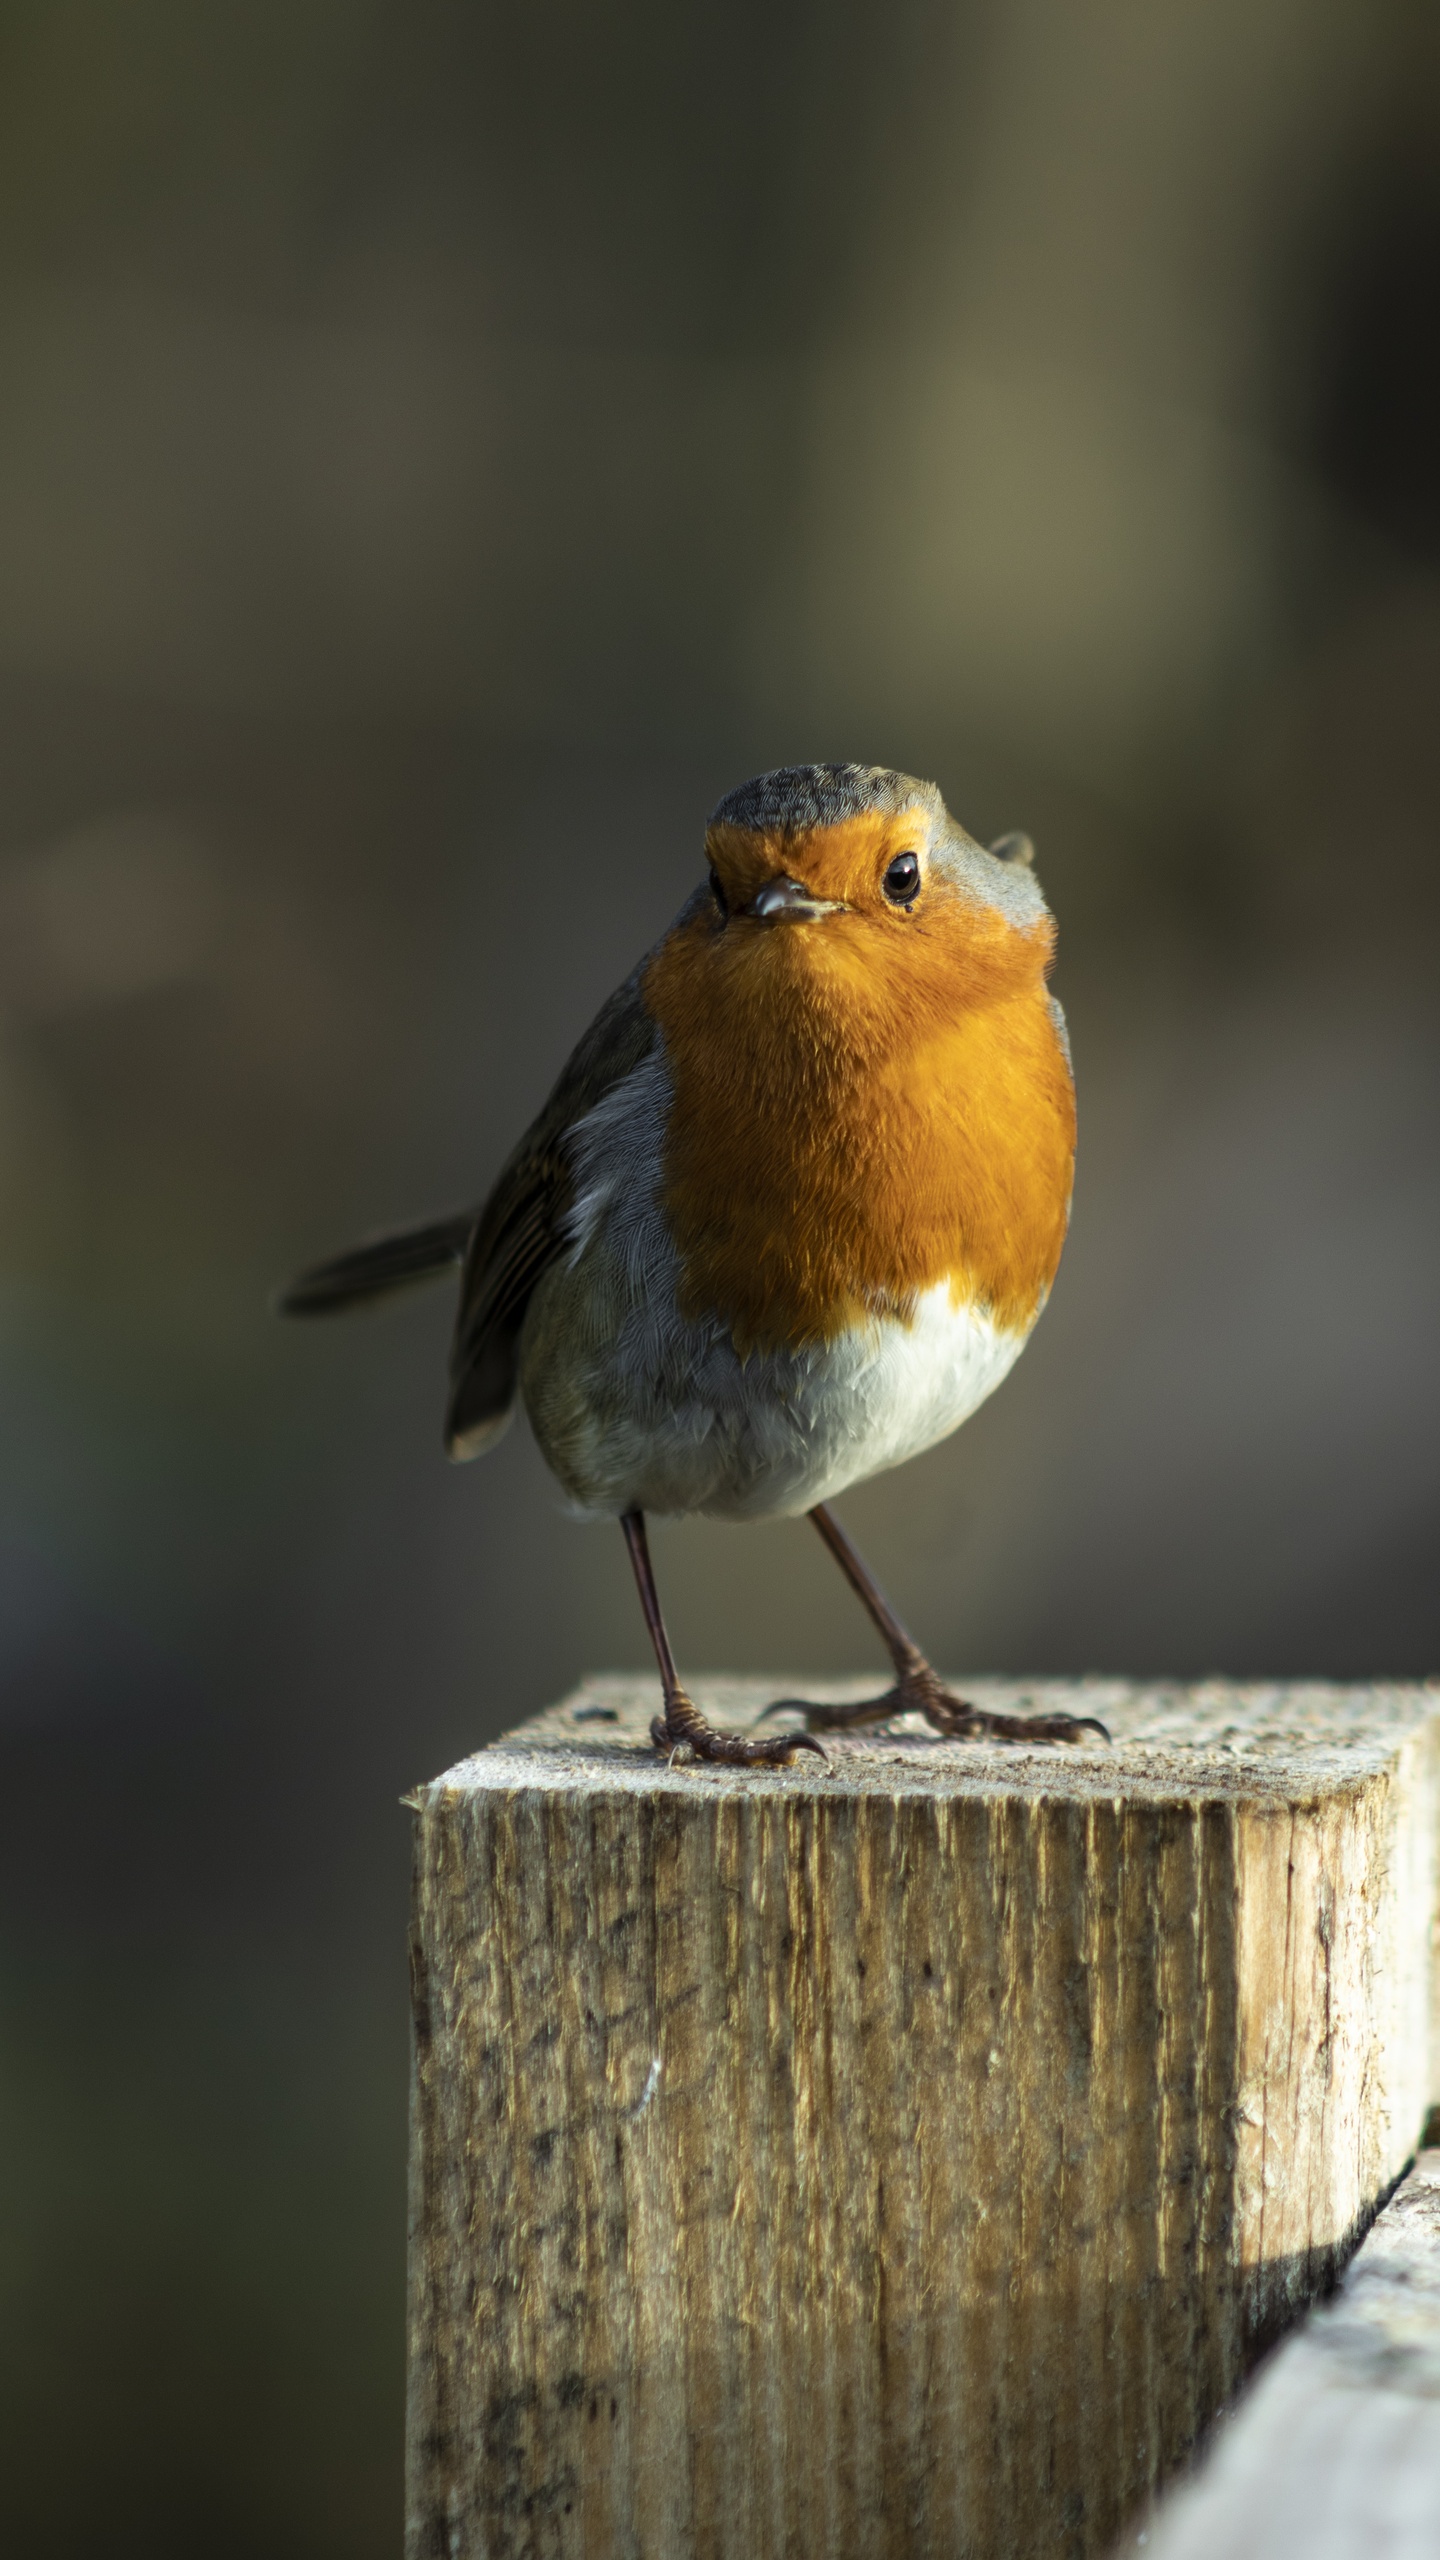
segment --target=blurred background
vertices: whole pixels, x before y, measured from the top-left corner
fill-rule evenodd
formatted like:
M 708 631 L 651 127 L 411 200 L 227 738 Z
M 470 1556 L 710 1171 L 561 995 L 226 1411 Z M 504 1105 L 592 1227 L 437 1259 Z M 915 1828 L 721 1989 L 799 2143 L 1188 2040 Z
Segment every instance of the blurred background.
M 691 5 L 355 0 L 12 0 L 0 23 L 0 1444 L 0 2517 L 17 2552 L 370 2560 L 399 2548 L 408 1839 L 400 1792 L 595 1668 L 647 1661 L 619 1537 L 567 1523 L 523 1430 L 466 1472 L 439 1454 L 448 1290 L 334 1328 L 281 1328 L 267 1293 L 301 1261 L 481 1192 L 591 1013 L 688 893 L 712 801 L 769 763 L 852 756 L 932 775 L 976 833 L 1028 828 L 1058 917 L 1083 1129 L 1074 1228 L 1052 1307 L 1014 1380 L 954 1443 L 846 1501 L 844 1513 L 928 1647 L 957 1670 L 1417 1674 L 1440 1668 L 1440 1189 L 1440 22 L 1422 0 L 691 0 Z M 662 1527 L 657 1557 L 682 1662 L 785 1672 L 865 1667 L 874 1649 L 811 1532 Z

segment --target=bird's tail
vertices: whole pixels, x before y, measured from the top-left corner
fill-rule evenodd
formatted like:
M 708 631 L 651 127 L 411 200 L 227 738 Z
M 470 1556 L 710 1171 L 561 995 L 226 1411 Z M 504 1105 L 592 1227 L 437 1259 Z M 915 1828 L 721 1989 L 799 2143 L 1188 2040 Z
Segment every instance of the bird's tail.
M 277 1312 L 305 1316 L 330 1313 L 436 1276 L 463 1260 L 475 1220 L 475 1212 L 469 1211 L 417 1227 L 387 1233 L 304 1271 L 278 1296 Z

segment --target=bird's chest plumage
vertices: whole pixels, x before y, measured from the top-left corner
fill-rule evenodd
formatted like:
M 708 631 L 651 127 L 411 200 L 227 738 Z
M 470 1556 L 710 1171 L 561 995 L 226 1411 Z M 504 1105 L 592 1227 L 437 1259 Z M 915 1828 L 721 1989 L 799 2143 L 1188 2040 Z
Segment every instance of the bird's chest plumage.
M 808 942 L 786 928 L 724 960 L 695 929 L 671 936 L 646 975 L 646 998 L 663 1031 L 673 1090 L 665 1140 L 664 1200 L 681 1261 L 684 1304 L 723 1315 L 741 1349 L 825 1342 L 871 1314 L 905 1315 L 942 1282 L 955 1300 L 983 1306 L 1002 1327 L 1028 1329 L 1052 1281 L 1066 1230 L 1074 1154 L 1073 1087 L 1044 973 L 1050 941 L 967 915 L 962 924 L 877 954 L 842 921 Z
M 1023 1345 L 1028 1326 L 1005 1328 L 973 1301 L 956 1302 L 947 1282 L 924 1293 L 904 1318 L 876 1310 L 805 1344 L 738 1347 L 732 1327 L 716 1313 L 688 1307 L 681 1261 L 666 1211 L 664 1124 L 670 1089 L 664 1054 L 659 1051 L 579 1126 L 573 1144 L 580 1191 L 572 1218 L 573 1249 L 547 1272 L 535 1291 L 521 1344 L 521 1388 L 543 1455 L 577 1507 L 588 1512 L 700 1513 L 739 1519 L 800 1512 L 945 1437 L 1002 1380 Z
M 647 997 L 663 1034 L 654 1052 L 573 1133 L 572 1248 L 538 1288 L 522 1348 L 523 1391 L 545 1456 L 581 1508 L 751 1515 L 799 1511 L 943 1438 L 1002 1380 L 1035 1321 L 1063 1242 L 1074 1134 L 1068 1074 L 1046 998 L 1003 999 L 980 1034 L 923 1018 L 901 1052 L 868 1059 L 813 1010 L 791 1007 L 786 1032 L 733 1021 L 723 1037 L 704 1002 L 681 1005 L 663 976 Z

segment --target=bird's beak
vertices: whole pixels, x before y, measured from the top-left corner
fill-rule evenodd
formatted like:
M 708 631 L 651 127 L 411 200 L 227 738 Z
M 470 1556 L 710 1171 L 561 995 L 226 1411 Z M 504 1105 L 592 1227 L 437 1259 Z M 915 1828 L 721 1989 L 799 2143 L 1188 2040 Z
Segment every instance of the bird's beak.
M 818 897 L 788 875 L 782 875 L 764 883 L 745 911 L 754 918 L 767 921 L 786 919 L 803 920 L 842 910 L 845 902 Z

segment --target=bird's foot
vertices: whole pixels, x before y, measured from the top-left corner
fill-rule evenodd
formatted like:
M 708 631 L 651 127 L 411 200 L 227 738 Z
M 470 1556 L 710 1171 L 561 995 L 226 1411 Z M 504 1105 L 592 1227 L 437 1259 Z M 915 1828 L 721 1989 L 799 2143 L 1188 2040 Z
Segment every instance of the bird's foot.
M 664 1712 L 652 1720 L 651 1735 L 656 1748 L 667 1755 L 684 1746 L 696 1759 L 736 1766 L 785 1766 L 797 1750 L 808 1750 L 825 1759 L 824 1747 L 807 1731 L 789 1732 L 759 1739 L 724 1733 L 713 1727 L 684 1691 L 677 1688 L 667 1700 Z
M 1019 1744 L 1046 1742 L 1079 1745 L 1088 1731 L 1108 1743 L 1112 1737 L 1098 1719 L 1061 1713 L 1028 1716 L 1008 1715 L 978 1708 L 954 1695 L 921 1656 L 902 1670 L 894 1685 L 879 1697 L 850 1703 L 822 1703 L 783 1699 L 766 1708 L 759 1720 L 786 1709 L 803 1713 L 806 1733 L 880 1724 L 917 1709 L 942 1738 L 958 1740 L 985 1740 Z

